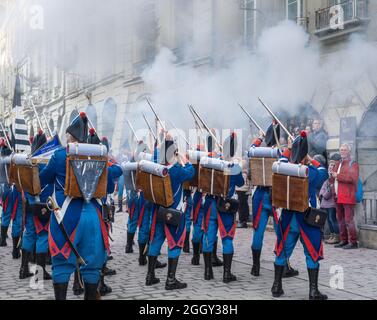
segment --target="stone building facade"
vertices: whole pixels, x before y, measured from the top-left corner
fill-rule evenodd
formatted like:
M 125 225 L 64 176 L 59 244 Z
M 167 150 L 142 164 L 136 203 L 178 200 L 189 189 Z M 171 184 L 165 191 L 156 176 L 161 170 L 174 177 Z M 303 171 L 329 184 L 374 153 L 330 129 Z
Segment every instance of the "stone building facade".
M 233 48 L 241 42 L 253 50 L 259 36 L 264 29 L 286 19 L 294 20 L 309 33 L 311 41 L 320 46 L 323 61 L 340 53 L 351 35 L 359 33 L 372 44 L 376 44 L 377 1 L 363 0 L 161 0 L 143 0 L 142 8 L 130 3 L 129 7 L 118 9 L 125 15 L 114 19 L 114 56 L 109 60 L 110 68 L 103 74 L 88 74 L 84 77 L 50 59 L 48 53 L 63 48 L 65 56 L 75 56 L 75 48 L 64 48 L 64 32 L 47 43 L 43 43 L 43 50 L 37 45 L 22 49 L 23 45 L 29 43 L 26 36 L 32 27 L 38 29 L 38 21 L 33 21 L 38 11 L 38 1 L 20 1 L 0 0 L 0 89 L 2 97 L 0 104 L 2 119 L 9 125 L 9 111 L 16 69 L 23 77 L 24 105 L 30 132 L 34 132 L 38 126 L 28 99 L 33 99 L 38 111 L 46 114 L 50 127 L 62 134 L 71 117 L 78 111 L 87 111 L 100 134 L 110 139 L 114 150 L 119 150 L 127 137 L 131 140 L 131 134 L 124 121 L 132 116 L 133 105 L 149 92 L 140 76 L 145 66 L 152 61 L 160 48 L 167 47 L 175 53 L 179 64 L 189 63 L 201 68 L 210 68 L 232 58 Z M 357 217 L 362 245 L 377 248 L 377 141 L 376 132 L 371 134 L 368 127 L 377 121 L 377 78 L 374 74 L 363 77 L 356 88 L 351 88 L 346 104 L 339 105 L 331 98 L 334 93 L 333 88 L 319 88 L 311 104 L 324 120 L 330 139 L 327 146 L 329 153 L 336 151 L 339 146 L 342 118 L 354 118 L 357 151 L 356 156 L 361 168 L 361 175 L 364 185 L 364 201 L 358 207 Z M 332 30 L 330 23 L 333 5 L 340 5 L 344 13 L 345 29 Z M 188 38 L 194 46 L 191 57 L 182 56 Z M 143 26 L 134 23 L 140 16 L 140 11 L 145 19 Z M 96 24 L 92 35 L 100 34 L 101 24 Z

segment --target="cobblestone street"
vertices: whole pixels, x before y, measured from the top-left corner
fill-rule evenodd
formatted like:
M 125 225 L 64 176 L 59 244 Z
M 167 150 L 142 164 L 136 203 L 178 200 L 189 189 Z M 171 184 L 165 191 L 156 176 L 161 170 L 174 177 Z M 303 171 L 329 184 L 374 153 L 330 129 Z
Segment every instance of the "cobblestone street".
M 251 253 L 250 246 L 252 229 L 237 229 L 235 243 L 235 255 L 233 265 L 233 273 L 238 277 L 238 281 L 228 284 L 222 283 L 222 267 L 214 268 L 215 281 L 203 281 L 203 262 L 201 257 L 201 266 L 191 266 L 191 254 L 182 253 L 178 267 L 177 278 L 188 283 L 188 288 L 180 291 L 165 291 L 164 286 L 167 268 L 156 270 L 156 274 L 162 282 L 152 287 L 146 287 L 144 283 L 147 267 L 138 265 L 138 248 L 135 244 L 133 254 L 125 254 L 124 250 L 126 239 L 126 213 L 116 215 L 116 222 L 113 228 L 113 239 L 112 248 L 114 259 L 107 265 L 116 270 L 117 274 L 106 278 L 106 283 L 112 287 L 113 292 L 102 299 L 196 299 L 200 300 L 213 299 L 273 299 L 270 290 L 273 280 L 273 250 L 275 237 L 273 232 L 266 232 L 265 243 L 261 260 L 261 276 L 257 278 L 250 275 L 251 265 Z M 329 296 L 329 299 L 377 299 L 377 280 L 376 271 L 377 251 L 368 249 L 350 250 L 337 249 L 325 244 L 325 258 L 322 262 L 319 281 L 321 291 Z M 12 260 L 11 255 L 11 240 L 8 238 L 8 247 L 0 248 L 0 299 L 54 299 L 52 283 L 45 281 L 43 287 L 35 289 L 30 279 L 22 280 L 18 279 L 20 260 Z M 308 299 L 308 279 L 302 247 L 299 243 L 292 256 L 291 264 L 301 272 L 298 277 L 283 280 L 283 287 L 286 294 L 280 299 Z M 335 275 L 330 273 L 332 267 L 336 269 L 343 268 L 344 274 L 344 287 L 339 289 L 331 289 L 331 277 Z M 77 297 L 72 294 L 73 275 L 68 292 L 68 299 L 82 299 L 83 296 Z M 160 261 L 167 261 L 165 244 Z M 219 244 L 219 254 L 222 246 Z

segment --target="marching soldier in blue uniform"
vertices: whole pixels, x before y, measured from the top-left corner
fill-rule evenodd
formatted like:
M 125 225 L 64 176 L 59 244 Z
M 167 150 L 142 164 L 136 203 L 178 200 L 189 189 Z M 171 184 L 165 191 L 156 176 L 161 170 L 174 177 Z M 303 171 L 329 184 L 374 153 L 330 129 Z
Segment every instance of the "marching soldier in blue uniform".
M 20 279 L 24 279 L 33 275 L 29 270 L 28 264 L 30 255 L 36 250 L 36 264 L 41 267 L 43 271 L 43 280 L 51 280 L 51 276 L 46 270 L 46 261 L 48 249 L 48 231 L 50 214 L 47 208 L 42 208 L 41 204 L 46 203 L 49 196 L 51 196 L 53 192 L 53 187 L 50 183 L 49 185 L 41 185 L 41 193 L 38 197 L 32 196 L 25 192 L 25 196 L 27 200 L 26 207 L 25 224 L 25 228 L 22 240 L 22 258 L 19 276 Z M 33 140 L 31 148 L 31 152 L 32 154 L 47 141 L 45 134 L 40 130 Z M 45 165 L 39 163 L 39 170 L 42 171 Z
M 231 273 L 231 267 L 234 250 L 233 245 L 233 240 L 236 228 L 235 217 L 235 213 L 222 212 L 217 209 L 217 204 L 218 198 L 211 195 L 207 195 L 204 205 L 203 230 L 204 230 L 203 241 L 203 253 L 205 264 L 205 272 L 204 279 L 209 280 L 213 279 L 211 255 L 214 249 L 214 245 L 216 241 L 218 228 L 219 229 L 223 247 L 223 282 L 226 283 L 237 280 L 236 276 Z M 236 163 L 231 169 L 230 185 L 229 190 L 227 195 L 227 199 L 231 199 L 234 195 L 236 186 L 242 186 L 244 183 L 241 167 Z M 237 143 L 234 131 L 224 142 L 224 160 L 230 160 L 234 157 Z
M 145 199 L 142 191 L 135 189 L 135 181 L 131 180 L 137 178 L 129 176 L 124 177 L 124 181 L 127 194 L 127 204 L 129 216 L 127 227 L 127 242 L 125 252 L 128 253 L 133 253 L 133 241 L 137 228 L 138 228 L 139 265 L 142 266 L 147 264 L 146 249 L 149 239 L 151 224 L 151 219 L 153 204 Z M 138 158 L 140 153 L 148 151 L 148 147 L 144 142 L 140 141 L 134 154 L 130 161 L 135 162 Z M 165 263 L 161 263 L 157 258 L 155 268 L 163 268 L 168 265 Z
M 107 199 L 102 199 L 103 203 L 103 206 L 107 206 L 108 210 L 105 210 L 109 216 L 103 217 L 107 227 L 107 231 L 109 234 L 109 225 L 113 219 L 113 216 L 115 212 L 115 208 L 114 201 L 112 197 L 115 189 L 115 183 L 118 178 L 123 174 L 121 166 L 113 159 L 109 159 L 108 164 L 108 168 L 107 195 Z M 112 292 L 112 288 L 105 284 L 104 277 L 110 275 L 115 275 L 117 271 L 107 268 L 107 262 L 109 257 L 106 253 L 105 261 L 101 271 L 101 274 L 99 287 L 99 291 L 102 296 Z M 101 143 L 106 146 L 108 153 L 110 150 L 109 142 L 106 137 L 103 137 Z M 97 143 L 95 141 L 88 143 Z
M 185 215 L 182 213 L 178 227 L 167 224 L 163 221 L 158 221 L 157 218 L 158 205 L 154 205 L 152 213 L 152 221 L 149 250 L 148 255 L 148 271 L 146 279 L 146 285 L 152 285 L 158 283 L 159 279 L 155 277 L 155 264 L 166 237 L 168 244 L 168 270 L 167 279 L 165 285 L 166 290 L 182 289 L 187 287 L 187 284 L 181 282 L 176 279 L 176 271 L 180 254 L 183 246 L 186 233 L 186 228 Z M 171 208 L 181 210 L 183 205 L 183 183 L 192 179 L 196 171 L 190 162 L 186 162 L 186 158 L 181 156 L 178 152 L 178 148 L 170 138 L 166 138 L 165 142 L 162 144 L 160 152 L 160 163 L 168 166 L 168 170 L 171 182 L 174 202 Z M 157 156 L 157 148 L 154 154 L 155 159 Z
M 2 168 L 4 176 L 4 180 L 1 187 L 2 210 L 1 225 L 1 232 L 0 247 L 4 247 L 7 246 L 7 241 L 6 243 L 8 229 L 9 227 L 12 208 L 12 195 L 11 191 L 12 189 L 11 185 L 6 181 L 6 175 L 10 173 L 6 171 L 6 165 L 2 163 Z M 0 152 L 1 158 L 3 158 L 11 155 L 12 151 L 6 144 L 5 139 L 0 138 Z
M 304 220 L 304 213 L 283 209 L 280 221 L 280 226 L 277 231 L 277 240 L 275 250 L 276 257 L 275 260 L 275 277 L 271 292 L 274 297 L 278 297 L 284 294 L 282 286 L 282 277 L 285 264 L 291 255 L 298 240 L 300 240 L 304 248 L 309 279 L 309 300 L 323 300 L 327 299 L 327 295 L 321 293 L 318 289 L 319 261 L 323 258 L 323 246 L 320 228 L 308 225 Z M 294 141 L 291 148 L 288 147 L 283 154 L 283 159 L 297 164 L 302 163 L 308 166 L 309 170 L 308 176 L 309 182 L 309 200 L 311 207 L 316 208 L 316 196 L 315 192 L 318 181 L 323 179 L 327 174 L 326 170 L 318 170 L 320 164 L 308 156 L 308 149 L 306 133 L 302 132 Z
M 100 271 L 103 265 L 105 258 L 105 249 L 109 250 L 108 236 L 105 224 L 101 218 L 102 207 L 94 198 L 87 204 L 82 197 L 73 199 L 65 196 L 64 192 L 65 188 L 67 152 L 65 148 L 59 148 L 53 155 L 48 164 L 40 173 L 40 180 L 42 184 L 54 184 L 54 194 L 57 203 L 64 215 L 62 222 L 70 239 L 80 255 L 84 260 L 86 264 L 79 267 L 83 278 L 85 294 L 83 299 L 94 300 L 97 296 L 97 289 L 100 278 Z M 73 253 L 68 241 L 67 242 L 55 216 L 56 215 L 52 215 L 50 221 L 49 243 L 52 260 L 52 275 L 56 300 L 65 300 L 67 291 L 68 284 L 71 274 L 76 270 L 76 257 Z M 88 123 L 85 113 L 80 113 L 66 129 L 67 143 L 85 143 L 88 135 Z
M 271 194 L 272 190 L 270 187 L 257 186 L 252 199 L 252 208 L 253 226 L 254 232 L 251 245 L 253 261 L 251 272 L 252 275 L 256 276 L 260 276 L 260 260 L 263 244 L 264 235 L 269 217 L 272 216 L 274 229 L 276 234 L 279 220 L 276 209 L 272 204 Z M 275 121 L 268 127 L 265 137 L 262 131 L 257 139 L 255 139 L 251 147 L 260 147 L 264 139 L 267 147 L 276 147 L 278 143 L 277 139 L 280 137 L 280 128 Z M 283 278 L 297 276 L 299 273 L 288 264 L 284 269 Z

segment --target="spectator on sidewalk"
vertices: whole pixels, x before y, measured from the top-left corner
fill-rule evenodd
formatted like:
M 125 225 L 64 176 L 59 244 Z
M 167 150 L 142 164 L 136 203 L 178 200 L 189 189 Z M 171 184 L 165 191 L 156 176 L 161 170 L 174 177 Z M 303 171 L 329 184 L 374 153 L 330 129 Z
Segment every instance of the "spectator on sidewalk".
M 338 222 L 336 216 L 336 203 L 335 194 L 334 179 L 329 177 L 324 183 L 319 193 L 320 203 L 320 208 L 326 210 L 328 215 L 327 219 L 330 231 L 330 235 L 329 239 L 324 242 L 330 244 L 337 244 L 340 242 L 339 237 L 339 229 Z M 334 168 L 337 163 L 332 156 L 329 163 L 329 171 L 330 177 Z
M 309 154 L 312 158 L 315 155 L 319 154 L 323 155 L 327 160 L 326 147 L 328 139 L 328 135 L 324 129 L 323 130 L 322 121 L 319 119 L 314 119 L 312 123 L 312 130 L 308 136 L 308 142 Z
M 341 247 L 345 249 L 353 249 L 358 248 L 356 227 L 354 220 L 354 214 L 356 202 L 356 195 L 359 176 L 359 167 L 357 163 L 351 159 L 351 147 L 347 144 L 342 144 L 340 148 L 341 161 L 334 168 L 332 172 L 332 176 L 334 179 L 334 186 L 336 194 L 337 208 L 337 219 L 339 224 L 340 234 L 340 242 L 334 247 Z
M 248 228 L 247 223 L 249 219 L 249 207 L 248 200 L 250 193 L 251 187 L 251 183 L 248 177 L 248 173 L 247 164 L 245 160 L 243 160 L 242 163 L 242 172 L 245 183 L 242 187 L 236 187 L 236 191 L 238 198 L 239 202 L 238 217 L 238 223 L 237 228 Z

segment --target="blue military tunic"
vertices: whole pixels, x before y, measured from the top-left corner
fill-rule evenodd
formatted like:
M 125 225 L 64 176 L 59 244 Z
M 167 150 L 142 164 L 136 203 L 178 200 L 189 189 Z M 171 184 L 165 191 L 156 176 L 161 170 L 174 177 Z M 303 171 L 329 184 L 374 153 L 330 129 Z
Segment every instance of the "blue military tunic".
M 162 222 L 157 221 L 157 215 L 158 205 L 154 205 L 152 213 L 151 238 L 151 244 L 149 250 L 149 255 L 154 256 L 159 255 L 161 247 L 166 237 L 168 242 L 168 247 L 169 257 L 173 258 L 178 256 L 179 252 L 176 250 L 174 254 L 172 252 L 175 248 L 180 250 L 183 246 L 186 233 L 185 223 L 185 216 L 183 213 L 179 224 L 177 227 L 165 224 Z M 194 167 L 189 163 L 183 167 L 177 163 L 169 168 L 169 173 L 172 189 L 174 201 L 170 208 L 178 209 L 182 209 L 183 189 L 183 183 L 192 179 L 195 173 Z
M 105 257 L 105 248 L 109 251 L 109 245 L 107 229 L 102 219 L 101 204 L 93 198 L 89 203 L 85 203 L 83 198 L 71 199 L 66 211 L 63 220 L 63 224 L 70 238 L 85 261 L 87 265 L 79 267 L 85 283 L 95 283 L 99 281 L 100 273 Z M 73 254 L 60 229 L 57 221 L 55 215 L 52 215 L 50 221 L 49 244 L 53 265 L 52 269 L 53 271 L 52 275 L 54 283 L 61 283 L 68 282 L 71 274 L 73 273 L 76 267 L 76 258 Z M 48 164 L 40 173 L 40 179 L 42 184 L 52 184 L 54 188 L 54 194 L 58 205 L 61 209 L 66 199 L 64 192 L 66 174 L 66 160 L 67 156 L 65 148 L 63 147 L 55 151 Z M 112 167 L 109 167 L 109 174 L 112 175 Z

